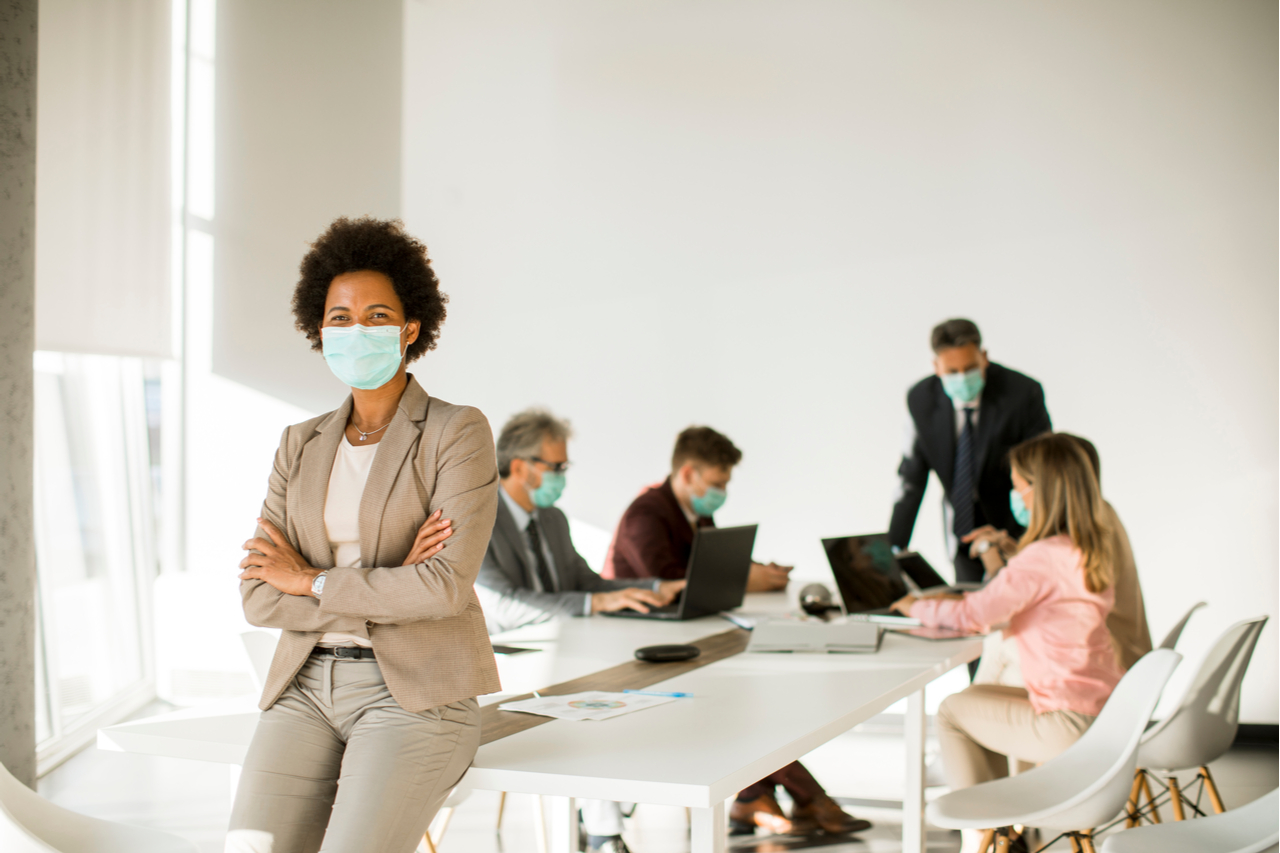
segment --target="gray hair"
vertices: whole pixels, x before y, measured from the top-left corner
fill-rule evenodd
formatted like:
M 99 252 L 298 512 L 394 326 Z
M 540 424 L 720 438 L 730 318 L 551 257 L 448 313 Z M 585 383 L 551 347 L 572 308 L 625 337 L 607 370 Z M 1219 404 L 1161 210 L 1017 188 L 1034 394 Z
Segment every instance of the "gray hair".
M 568 421 L 557 418 L 545 409 L 530 408 L 511 417 L 502 429 L 496 445 L 499 474 L 502 478 L 510 477 L 512 460 L 519 458 L 527 459 L 540 453 L 543 441 L 547 439 L 554 441 L 567 441 L 573 433 Z
M 955 318 L 944 322 L 936 326 L 931 332 L 931 345 L 934 352 L 938 353 L 942 350 L 974 344 L 980 349 L 982 344 L 981 334 L 976 324 L 967 319 Z

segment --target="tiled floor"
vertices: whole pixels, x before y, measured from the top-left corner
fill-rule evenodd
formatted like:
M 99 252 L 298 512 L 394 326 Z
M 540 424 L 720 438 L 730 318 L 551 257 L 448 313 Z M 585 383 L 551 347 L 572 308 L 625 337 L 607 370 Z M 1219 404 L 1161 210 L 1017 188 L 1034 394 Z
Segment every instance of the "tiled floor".
M 230 773 L 225 765 L 100 751 L 90 747 L 40 781 L 39 791 L 62 806 L 95 816 L 168 830 L 194 841 L 202 853 L 221 851 L 230 805 Z M 890 805 L 901 798 L 903 779 L 902 738 L 893 728 L 873 721 L 809 754 L 804 760 L 834 796 L 847 800 L 849 810 L 874 822 L 873 829 L 848 839 L 735 838 L 730 846 L 738 853 L 820 849 L 826 853 L 890 853 L 900 850 L 900 813 Z M 534 798 L 515 794 L 507 797 L 501 834 L 495 831 L 499 794 L 479 791 L 458 806 L 440 846 L 440 853 L 536 853 Z M 1280 785 L 1277 747 L 1237 747 L 1211 767 L 1228 808 L 1248 802 Z M 688 824 L 684 809 L 642 804 L 628 824 L 626 839 L 636 853 L 681 853 L 688 850 Z M 958 848 L 958 836 L 941 830 L 929 833 L 929 853 L 950 853 Z

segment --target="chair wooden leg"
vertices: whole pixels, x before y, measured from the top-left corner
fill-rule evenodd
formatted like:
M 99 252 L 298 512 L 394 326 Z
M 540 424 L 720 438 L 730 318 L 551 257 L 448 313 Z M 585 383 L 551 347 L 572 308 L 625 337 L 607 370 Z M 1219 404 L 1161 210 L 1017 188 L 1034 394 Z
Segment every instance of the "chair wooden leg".
M 435 836 L 435 841 L 441 841 L 451 820 L 452 815 L 455 810 L 453 807 L 441 808 L 437 818 L 440 824 Z M 430 833 L 430 827 L 428 832 Z
M 1084 853 L 1097 853 L 1093 843 L 1091 831 L 1083 831 L 1079 833 L 1080 843 Z
M 1141 822 L 1138 813 L 1141 803 L 1140 799 L 1144 770 L 1140 768 L 1135 773 L 1134 779 L 1126 811 L 1126 828 L 1132 828 L 1136 826 Z
M 495 828 L 495 832 L 500 832 L 502 825 L 504 815 L 505 803 L 507 795 L 506 791 L 501 792 L 497 811 L 497 815 Z
M 1175 821 L 1183 821 L 1185 818 L 1181 791 L 1176 777 L 1171 775 L 1166 780 L 1169 790 L 1171 798 L 1171 805 Z
M 988 853 L 992 845 L 995 833 L 995 829 L 987 829 L 982 831 L 982 834 L 978 848 L 981 853 Z
M 1225 807 L 1220 796 L 1209 770 L 1207 766 L 1200 766 L 1200 773 L 1204 780 L 1204 785 L 1215 813 L 1220 814 L 1226 811 Z
M 1078 834 L 1073 832 L 1068 835 L 1069 840 L 1072 848 L 1073 853 L 1082 853 L 1083 849 Z
M 1147 776 L 1144 772 L 1141 777 L 1141 785 L 1143 794 L 1151 808 L 1149 817 L 1152 822 L 1157 824 L 1161 823 L 1159 812 L 1155 805 L 1155 799 L 1152 794 Z
M 437 853 L 437 850 L 429 832 L 424 834 L 424 841 L 428 849 L 429 853 Z

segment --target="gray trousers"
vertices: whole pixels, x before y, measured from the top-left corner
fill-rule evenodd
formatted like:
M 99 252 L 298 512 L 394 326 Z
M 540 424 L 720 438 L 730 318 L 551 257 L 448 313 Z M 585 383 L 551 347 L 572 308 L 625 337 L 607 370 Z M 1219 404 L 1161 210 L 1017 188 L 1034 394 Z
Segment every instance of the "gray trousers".
M 447 795 L 469 767 L 480 742 L 480 711 L 474 698 L 413 713 L 402 709 L 390 694 L 376 661 L 310 658 L 276 704 L 262 713 L 244 765 L 232 812 L 226 847 L 227 853 L 412 853 Z

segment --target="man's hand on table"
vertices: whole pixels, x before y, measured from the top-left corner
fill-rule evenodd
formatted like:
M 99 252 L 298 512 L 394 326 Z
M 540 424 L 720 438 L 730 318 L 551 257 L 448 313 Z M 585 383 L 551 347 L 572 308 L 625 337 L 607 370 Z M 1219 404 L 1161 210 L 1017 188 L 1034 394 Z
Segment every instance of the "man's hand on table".
M 777 591 L 785 589 L 789 580 L 789 575 L 794 567 L 790 566 L 782 566 L 775 563 L 761 564 L 752 562 L 747 587 L 747 592 L 760 592 Z

